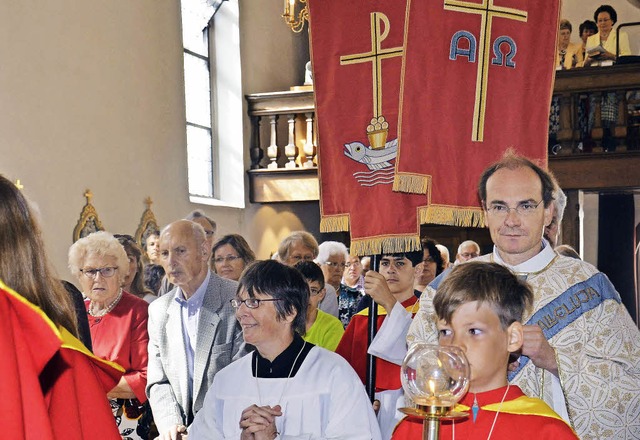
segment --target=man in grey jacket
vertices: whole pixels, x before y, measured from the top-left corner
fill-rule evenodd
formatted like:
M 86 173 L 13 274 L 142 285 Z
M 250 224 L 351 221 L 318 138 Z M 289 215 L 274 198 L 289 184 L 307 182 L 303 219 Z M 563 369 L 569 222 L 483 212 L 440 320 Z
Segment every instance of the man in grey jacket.
M 168 293 L 157 300 L 149 307 L 149 357 L 147 386 L 146 390 L 161 439 L 170 440 L 178 438 L 178 433 L 186 432 L 187 427 L 203 404 L 204 397 L 217 372 L 245 353 L 241 329 L 229 300 L 235 297 L 237 282 L 220 278 L 208 269 L 210 252 L 205 240 L 205 232 L 199 224 L 186 220 L 179 220 L 164 228 L 160 237 L 160 261 L 170 282 L 176 286 Z

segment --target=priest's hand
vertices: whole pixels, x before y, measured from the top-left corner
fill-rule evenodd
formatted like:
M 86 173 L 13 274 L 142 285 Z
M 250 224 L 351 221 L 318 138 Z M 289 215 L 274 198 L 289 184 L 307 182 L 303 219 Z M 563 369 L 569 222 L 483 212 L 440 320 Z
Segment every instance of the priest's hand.
M 278 404 L 275 407 L 251 405 L 242 412 L 241 419 L 239 425 L 242 430 L 241 436 L 241 440 L 271 440 L 275 438 L 277 434 L 275 423 L 275 418 L 282 415 L 281 408 Z
M 373 300 L 380 305 L 389 313 L 390 313 L 397 300 L 390 291 L 386 279 L 380 273 L 369 270 L 364 277 L 364 289 L 366 294 L 370 295 Z
M 543 368 L 558 377 L 558 367 L 555 354 L 555 351 L 550 345 L 543 333 L 541 328 L 537 325 L 523 325 L 524 339 L 524 343 L 522 349 L 522 354 L 529 357 L 536 367 Z

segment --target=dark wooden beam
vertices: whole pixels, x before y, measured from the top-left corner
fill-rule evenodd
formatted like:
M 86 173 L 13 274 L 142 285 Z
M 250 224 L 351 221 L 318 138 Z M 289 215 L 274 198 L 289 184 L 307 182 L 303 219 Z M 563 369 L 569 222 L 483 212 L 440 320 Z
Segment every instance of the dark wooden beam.
M 557 178 L 561 187 L 565 190 L 579 189 L 588 191 L 607 190 L 614 190 L 634 188 L 640 188 L 640 152 L 629 152 L 573 155 L 565 156 L 550 156 L 549 161 L 549 168 Z

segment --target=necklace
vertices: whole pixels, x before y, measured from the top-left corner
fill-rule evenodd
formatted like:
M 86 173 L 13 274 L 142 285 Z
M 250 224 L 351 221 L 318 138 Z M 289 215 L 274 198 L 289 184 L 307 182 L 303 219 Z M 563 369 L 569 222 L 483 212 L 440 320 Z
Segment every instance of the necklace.
M 88 312 L 90 316 L 99 318 L 104 316 L 113 310 L 118 303 L 121 299 L 124 291 L 120 288 L 118 295 L 115 299 L 107 308 L 97 312 L 93 311 L 94 306 L 93 301 L 90 301 Z
M 497 411 L 495 415 L 488 435 L 486 440 L 490 440 L 493 431 L 496 423 L 501 410 L 502 405 L 507 395 L 510 388 L 510 383 L 509 383 L 504 393 L 501 401 Z M 472 407 L 473 417 L 474 423 L 479 409 L 479 407 L 477 402 L 476 395 L 474 395 L 474 403 Z M 452 439 L 455 439 L 455 421 L 452 425 Z
M 282 392 L 277 402 L 279 404 L 282 400 L 290 378 L 297 362 L 306 345 L 306 341 L 305 340 L 302 347 L 295 358 L 291 368 L 289 374 L 286 379 Z M 258 357 L 256 353 L 255 366 L 255 374 L 256 385 L 258 393 L 258 400 L 259 406 L 262 406 L 261 398 L 260 389 L 258 378 Z

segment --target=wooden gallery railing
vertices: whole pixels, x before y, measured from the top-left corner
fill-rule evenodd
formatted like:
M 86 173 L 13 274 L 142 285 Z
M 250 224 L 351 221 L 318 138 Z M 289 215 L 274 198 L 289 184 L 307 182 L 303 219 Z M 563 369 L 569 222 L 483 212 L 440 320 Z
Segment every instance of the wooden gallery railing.
M 640 150 L 640 66 L 636 65 L 582 68 L 556 72 L 554 99 L 559 106 L 559 119 L 555 138 L 550 132 L 550 154 L 564 155 L 571 154 Z
M 285 92 L 264 93 L 247 95 L 248 111 L 251 122 L 250 154 L 251 164 L 248 172 L 250 181 L 250 201 L 255 202 L 278 202 L 319 200 L 319 193 L 317 175 L 315 123 L 315 108 L 313 91 L 293 91 Z

